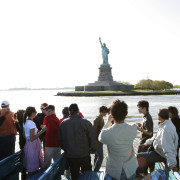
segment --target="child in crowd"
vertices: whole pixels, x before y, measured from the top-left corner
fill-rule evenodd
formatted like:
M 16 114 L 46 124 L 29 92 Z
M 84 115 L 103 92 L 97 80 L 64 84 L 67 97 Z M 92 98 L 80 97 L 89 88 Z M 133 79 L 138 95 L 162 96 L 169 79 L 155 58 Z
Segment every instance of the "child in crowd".
M 33 120 L 36 116 L 36 109 L 33 107 L 27 107 L 27 108 L 24 115 L 24 122 L 23 126 L 24 130 L 24 134 L 26 138 L 26 143 L 24 149 L 24 165 L 28 173 L 28 176 L 32 175 L 32 173 L 37 171 L 40 168 L 38 167 L 44 168 L 44 163 L 42 153 L 42 149 L 41 142 L 39 138 L 39 137 L 42 133 L 46 131 L 46 127 L 44 126 L 41 131 L 40 131 L 37 133 L 38 130 Z

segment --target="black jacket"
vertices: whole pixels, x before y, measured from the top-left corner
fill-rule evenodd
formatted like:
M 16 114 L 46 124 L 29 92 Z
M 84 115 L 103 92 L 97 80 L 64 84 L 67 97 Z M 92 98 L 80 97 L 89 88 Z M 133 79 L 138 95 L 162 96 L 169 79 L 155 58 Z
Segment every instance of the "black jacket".
M 66 152 L 67 157 L 72 158 L 81 158 L 87 156 L 91 153 L 94 153 L 96 150 L 96 143 L 95 136 L 93 130 L 92 125 L 88 120 L 84 119 L 83 119 L 78 115 L 70 115 L 68 119 L 66 119 L 61 123 L 59 127 L 58 138 L 60 147 Z

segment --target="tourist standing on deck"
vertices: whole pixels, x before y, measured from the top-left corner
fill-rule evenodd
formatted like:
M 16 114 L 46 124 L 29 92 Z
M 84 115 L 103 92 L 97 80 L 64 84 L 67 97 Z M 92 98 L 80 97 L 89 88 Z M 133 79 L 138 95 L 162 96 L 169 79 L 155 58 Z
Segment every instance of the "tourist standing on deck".
M 28 176 L 32 175 L 33 172 L 37 171 L 40 167 L 43 168 L 44 168 L 44 163 L 43 159 L 41 142 L 39 138 L 39 137 L 42 133 L 46 131 L 46 127 L 43 127 L 42 130 L 37 133 L 38 130 L 33 120 L 36 116 L 36 109 L 33 107 L 27 107 L 24 116 L 24 121 L 23 126 L 24 130 L 24 134 L 26 138 L 26 143 L 24 149 L 24 165 L 28 173 Z
M 14 153 L 15 153 L 15 136 L 17 132 L 16 130 L 15 123 L 14 118 L 13 120 L 14 113 L 9 110 L 9 102 L 7 101 L 3 101 L 1 104 L 2 109 L 1 109 L 0 113 L 0 117 L 4 118 L 3 119 L 2 124 L 0 126 L 0 160 L 1 160 L 9 156 Z
M 72 180 L 76 180 L 78 179 L 80 168 L 81 172 L 89 170 L 92 170 L 90 153 L 94 153 L 96 149 L 96 143 L 92 125 L 88 120 L 84 119 L 79 115 L 78 116 L 79 109 L 77 104 L 71 104 L 69 108 L 70 114 L 69 118 L 63 120 L 59 127 L 59 136 L 58 134 L 59 140 L 59 144 L 61 148 L 65 151 L 70 168 Z
M 47 115 L 44 120 L 43 125 L 45 125 L 47 128 L 45 139 L 45 157 L 44 155 L 45 162 L 45 166 L 46 168 L 50 166 L 52 158 L 54 161 L 57 160 L 60 155 L 60 150 L 58 140 L 58 130 L 60 122 L 58 118 L 56 117 L 55 110 L 55 106 L 53 105 L 49 105 L 46 107 L 45 108 Z
M 26 141 L 26 140 L 23 133 L 23 122 L 25 110 L 18 110 L 14 115 L 15 124 L 16 128 L 19 133 L 19 145 L 20 149 L 23 149 L 25 145 Z M 24 180 L 26 180 L 26 168 L 23 168 L 21 175 L 21 179 Z
M 26 140 L 23 134 L 23 122 L 25 110 L 18 110 L 14 115 L 15 124 L 16 128 L 19 133 L 19 145 L 20 149 L 23 149 L 25 145 L 26 141 Z
M 179 170 L 179 155 L 180 141 L 180 119 L 178 114 L 179 114 L 178 110 L 177 108 L 173 106 L 169 106 L 168 108 L 169 112 L 169 116 L 172 122 L 176 128 L 176 129 L 178 136 L 179 139 L 178 143 L 177 156 L 176 160 L 177 158 L 177 166 Z
M 108 110 L 106 106 L 101 106 L 99 109 L 99 116 L 97 116 L 97 117 L 93 122 L 93 127 L 97 143 L 97 150 L 95 154 L 94 163 L 94 171 L 97 172 L 98 172 L 100 168 L 103 161 L 104 156 L 103 155 L 103 143 L 102 143 L 98 141 L 98 137 L 104 125 L 104 121 L 103 117 L 107 115 Z
M 140 144 L 138 148 L 138 153 L 141 152 L 146 152 L 148 148 L 148 146 L 143 148 L 143 147 L 140 145 L 145 143 L 147 139 L 151 138 L 153 135 L 153 121 L 151 115 L 149 113 L 149 102 L 144 100 L 140 101 L 139 101 L 137 105 L 139 112 L 139 113 L 144 115 L 143 117 L 143 121 L 141 125 L 141 123 L 137 123 L 137 125 L 141 128 L 140 131 Z
M 68 107 L 64 107 L 62 110 L 62 111 L 63 118 L 60 119 L 60 123 L 61 122 L 65 119 L 69 117 L 69 108 Z
M 44 119 L 46 115 L 46 111 L 47 110 L 43 109 L 49 105 L 46 103 L 42 103 L 40 107 L 41 111 L 41 113 L 38 113 L 34 119 L 34 121 L 38 129 L 38 131 L 40 131 L 43 124 Z M 46 132 L 45 132 L 39 137 L 41 141 L 43 144 L 43 148 L 45 151 L 45 136 Z
M 120 180 L 118 179 L 126 180 L 126 179 L 130 180 L 134 180 L 137 167 L 137 162 L 133 149 L 133 142 L 136 137 L 137 133 L 137 126 L 136 124 L 132 125 L 130 125 L 124 122 L 126 117 L 128 113 L 128 108 L 127 104 L 123 101 L 119 100 L 117 100 L 113 102 L 113 103 L 110 110 L 110 114 L 108 122 L 108 124 L 111 124 L 109 128 L 104 127 L 101 132 L 99 136 L 99 141 L 102 143 L 107 145 L 108 150 L 108 154 L 106 166 L 106 176 L 108 179 L 109 175 L 112 180 Z M 111 121 L 114 121 L 114 124 L 111 123 Z
M 139 166 L 137 170 L 137 175 L 141 174 L 139 173 L 144 173 L 144 171 L 150 163 L 161 162 L 167 162 L 168 167 L 173 171 L 177 171 L 177 164 L 176 160 L 178 143 L 178 136 L 176 132 L 176 129 L 172 122 L 169 119 L 169 113 L 168 109 L 163 108 L 165 109 L 160 109 L 158 115 L 159 124 L 159 128 L 156 136 L 155 134 L 151 139 L 146 140 L 146 141 L 142 146 L 146 147 L 147 146 L 153 143 L 154 151 L 137 153 L 137 157 Z

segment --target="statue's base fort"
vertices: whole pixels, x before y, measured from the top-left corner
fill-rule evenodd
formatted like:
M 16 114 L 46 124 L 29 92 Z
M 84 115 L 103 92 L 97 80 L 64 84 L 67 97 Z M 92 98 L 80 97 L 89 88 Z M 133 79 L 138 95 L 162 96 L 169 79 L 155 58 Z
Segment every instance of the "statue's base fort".
M 134 89 L 134 86 L 132 85 L 125 85 L 121 83 L 119 83 L 115 81 L 113 81 L 112 72 L 111 74 L 111 69 L 112 69 L 109 64 L 107 65 L 101 65 L 99 69 L 99 74 L 98 81 L 96 81 L 93 83 L 89 83 L 88 85 L 82 86 L 77 86 L 75 87 L 75 91 L 129 91 Z

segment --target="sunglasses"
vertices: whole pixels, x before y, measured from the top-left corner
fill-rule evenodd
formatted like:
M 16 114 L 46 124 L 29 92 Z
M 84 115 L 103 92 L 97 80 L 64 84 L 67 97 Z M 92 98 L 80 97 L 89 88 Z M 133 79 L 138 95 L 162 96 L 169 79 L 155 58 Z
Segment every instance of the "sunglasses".
M 53 110 L 49 109 L 45 111 L 50 112 Z

